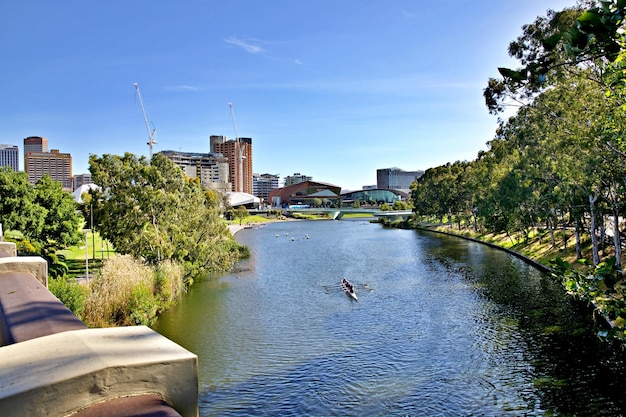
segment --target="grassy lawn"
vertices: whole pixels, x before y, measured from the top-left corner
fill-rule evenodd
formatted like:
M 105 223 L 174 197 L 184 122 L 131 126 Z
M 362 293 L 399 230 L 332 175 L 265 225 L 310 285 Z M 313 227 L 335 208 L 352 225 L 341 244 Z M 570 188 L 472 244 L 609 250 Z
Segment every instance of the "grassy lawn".
M 515 251 L 536 261 L 544 265 L 548 266 L 552 260 L 558 257 L 572 263 L 576 262 L 575 243 L 575 237 L 572 232 L 567 234 L 567 249 L 564 249 L 562 234 L 561 230 L 555 231 L 555 246 L 552 246 L 550 237 L 547 231 L 542 231 L 541 240 L 536 230 L 529 239 L 514 235 L 513 240 L 504 233 L 495 234 L 491 233 L 476 233 L 471 228 L 466 226 L 459 230 L 456 226 L 452 228 L 446 225 L 439 225 L 435 226 L 431 224 L 429 228 L 452 234 L 460 235 L 473 238 L 491 243 Z M 582 255 L 590 260 L 590 245 L 587 239 L 582 242 Z
M 101 238 L 98 232 L 87 232 L 87 239 L 88 247 L 85 246 L 85 241 L 78 245 L 57 252 L 66 257 L 66 262 L 69 268 L 69 275 L 74 277 L 85 275 L 87 266 L 85 259 L 88 253 L 89 261 L 89 271 L 100 269 L 103 260 L 115 255 L 112 245 L 105 240 Z
M 372 214 L 364 213 L 347 213 L 343 215 L 342 218 L 372 218 L 373 216 Z

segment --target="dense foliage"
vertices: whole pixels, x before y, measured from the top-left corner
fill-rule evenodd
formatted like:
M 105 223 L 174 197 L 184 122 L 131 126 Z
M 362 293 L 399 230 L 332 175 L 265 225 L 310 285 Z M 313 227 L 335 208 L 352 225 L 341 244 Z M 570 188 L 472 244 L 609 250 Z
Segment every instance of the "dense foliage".
M 149 161 L 144 157 L 140 158 L 128 153 L 123 156 L 107 155 L 90 157 L 90 170 L 94 182 L 100 186 L 100 190 L 92 190 L 85 203 L 85 210 L 93 211 L 94 221 L 103 237 L 109 240 L 119 254 L 129 254 L 150 264 L 157 264 L 164 260 L 171 260 L 183 266 L 187 280 L 206 272 L 228 270 L 237 260 L 246 255 L 246 248 L 238 244 L 228 231 L 224 221 L 220 218 L 221 198 L 217 193 L 206 189 L 197 181 L 187 179 L 179 168 L 164 156 L 157 154 Z
M 474 229 L 506 234 L 513 238 L 529 239 L 539 231 L 539 238 L 548 236 L 553 246 L 565 246 L 568 236 L 574 235 L 578 259 L 588 254 L 590 261 L 576 266 L 555 259 L 554 270 L 569 291 L 595 304 L 616 321 L 618 336 L 625 336 L 626 305 L 623 301 L 626 287 L 622 274 L 623 224 L 619 221 L 626 213 L 626 104 L 626 78 L 623 28 L 626 0 L 600 1 L 586 1 L 582 6 L 548 14 L 523 28 L 523 34 L 509 46 L 509 54 L 522 63 L 519 69 L 499 68 L 500 78 L 491 78 L 485 91 L 486 104 L 490 112 L 499 114 L 516 105 L 515 114 L 507 120 L 501 120 L 499 128 L 487 151 L 480 152 L 476 160 L 451 163 L 430 169 L 412 186 L 412 198 L 417 214 L 471 225 Z
M 68 192 L 63 190 L 60 183 L 51 179 L 47 174 L 34 185 L 29 183 L 27 175 L 23 172 L 15 172 L 9 167 L 0 167 L 0 221 L 7 237 L 16 241 L 18 249 L 21 253 L 32 253 L 41 255 L 48 260 L 50 276 L 63 275 L 67 268 L 60 257 L 56 254 L 56 250 L 81 242 L 81 235 L 80 227 L 83 221 L 81 216 L 77 214 L 77 205 L 72 195 Z

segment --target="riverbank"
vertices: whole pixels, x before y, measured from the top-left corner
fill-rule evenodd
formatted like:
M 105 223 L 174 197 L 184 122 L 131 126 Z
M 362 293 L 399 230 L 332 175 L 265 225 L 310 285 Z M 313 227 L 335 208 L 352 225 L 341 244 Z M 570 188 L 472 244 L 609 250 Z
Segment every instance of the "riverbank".
M 242 225 L 229 224 L 228 226 L 227 224 L 228 229 L 233 236 L 239 231 L 244 229 L 247 227 Z
M 526 238 L 520 238 L 502 233 L 475 232 L 472 228 L 455 226 L 451 227 L 447 224 L 422 223 L 414 223 L 411 228 L 426 230 L 460 237 L 472 240 L 505 250 L 514 255 L 527 260 L 545 271 L 549 270 L 551 261 L 555 259 L 560 258 L 570 263 L 576 263 L 575 239 L 574 235 L 563 238 L 560 231 L 556 232 L 554 244 L 547 231 L 536 231 Z M 588 257 L 588 245 L 583 242 L 582 247 L 583 257 Z

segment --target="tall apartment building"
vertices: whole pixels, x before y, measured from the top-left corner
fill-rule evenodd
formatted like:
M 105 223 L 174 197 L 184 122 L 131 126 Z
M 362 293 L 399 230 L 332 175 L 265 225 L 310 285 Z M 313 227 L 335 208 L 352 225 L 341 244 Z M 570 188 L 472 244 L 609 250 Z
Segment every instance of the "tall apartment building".
M 81 187 L 82 185 L 91 184 L 93 183 L 91 175 L 91 173 L 85 173 L 83 174 L 78 174 L 73 177 L 73 189 L 74 191 Z
M 62 153 L 54 149 L 50 152 L 28 152 L 25 156 L 25 171 L 28 175 L 29 182 L 33 184 L 35 183 L 46 174 L 49 174 L 52 179 L 61 182 L 63 188 L 69 190 L 73 190 L 72 185 L 72 159 L 70 154 L 66 153 Z
M 24 157 L 31 152 L 43 152 L 48 153 L 48 139 L 42 137 L 36 136 L 31 136 L 24 139 Z
M 424 171 L 405 171 L 398 168 L 377 169 L 377 188 L 382 189 L 406 190 L 410 188 L 411 183 L 416 180 L 424 174 Z
M 272 189 L 279 188 L 279 175 L 267 174 L 253 174 L 253 195 L 259 198 L 264 203 L 268 203 L 269 194 Z
M 238 140 L 228 140 L 225 136 L 211 135 L 210 142 L 211 153 L 220 153 L 228 159 L 229 169 L 229 179 L 233 186 L 232 191 L 248 193 L 253 195 L 252 146 L 252 138 L 238 138 Z M 244 158 L 240 159 L 240 153 Z
M 303 175 L 299 173 L 295 173 L 291 176 L 286 176 L 284 179 L 284 187 L 285 187 L 303 182 L 310 181 L 312 180 L 312 177 Z
M 8 166 L 12 168 L 15 172 L 19 171 L 19 162 L 20 156 L 18 147 L 14 145 L 4 144 L 0 144 L 0 167 Z
M 189 178 L 199 178 L 201 183 L 209 188 L 223 192 L 232 191 L 232 185 L 229 181 L 229 167 L 227 158 L 218 153 L 195 153 L 168 150 L 158 152 L 179 166 L 185 175 Z

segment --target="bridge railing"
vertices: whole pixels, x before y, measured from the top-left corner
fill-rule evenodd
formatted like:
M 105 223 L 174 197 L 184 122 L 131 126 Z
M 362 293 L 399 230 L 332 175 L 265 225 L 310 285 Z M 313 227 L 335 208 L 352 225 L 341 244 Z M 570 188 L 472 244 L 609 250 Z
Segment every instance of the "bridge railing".
M 197 356 L 145 326 L 89 329 L 47 290 L 47 262 L 40 257 L 15 257 L 15 244 L 4 242 L 0 244 L 0 408 L 2 416 L 65 416 L 73 413 L 77 416 L 107 415 L 126 416 L 135 415 L 198 416 L 198 393 Z

